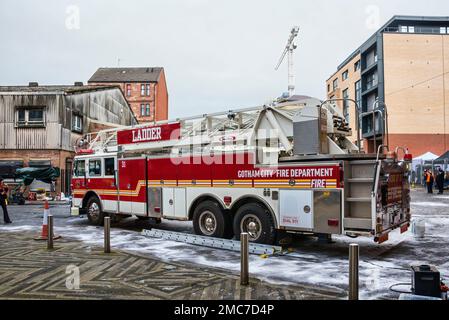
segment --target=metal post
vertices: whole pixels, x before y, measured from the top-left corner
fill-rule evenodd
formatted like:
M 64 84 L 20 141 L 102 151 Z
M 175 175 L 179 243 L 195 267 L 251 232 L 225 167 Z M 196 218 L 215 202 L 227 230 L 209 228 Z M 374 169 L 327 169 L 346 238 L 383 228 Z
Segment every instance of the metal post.
M 105 217 L 104 220 L 104 253 L 111 253 L 110 236 L 110 217 Z
M 358 244 L 350 244 L 349 249 L 349 300 L 359 300 L 359 248 Z
M 53 229 L 53 224 L 54 220 L 53 219 L 53 215 L 48 215 L 47 220 L 48 233 L 47 242 L 47 249 L 50 250 L 54 248 L 53 243 L 54 234 Z
M 241 285 L 248 285 L 249 283 L 249 237 L 248 233 L 241 233 L 240 239 L 241 245 Z

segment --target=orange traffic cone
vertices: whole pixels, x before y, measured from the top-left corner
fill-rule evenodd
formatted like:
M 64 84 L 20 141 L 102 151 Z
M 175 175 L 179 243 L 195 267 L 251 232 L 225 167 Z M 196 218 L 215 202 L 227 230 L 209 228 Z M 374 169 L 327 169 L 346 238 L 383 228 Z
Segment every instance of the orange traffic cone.
M 48 216 L 50 213 L 49 204 L 47 199 L 46 198 L 44 205 L 44 213 L 43 218 L 42 231 L 40 236 L 34 239 L 35 240 L 47 240 L 48 238 Z M 53 239 L 58 239 L 61 237 L 53 235 Z

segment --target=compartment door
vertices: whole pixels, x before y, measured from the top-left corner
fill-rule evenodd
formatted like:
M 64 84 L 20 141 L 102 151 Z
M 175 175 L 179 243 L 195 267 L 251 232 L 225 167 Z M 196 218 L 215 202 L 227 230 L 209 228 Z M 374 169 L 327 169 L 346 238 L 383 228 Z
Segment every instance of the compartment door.
M 313 217 L 313 191 L 309 190 L 280 190 L 280 225 L 284 227 L 288 227 L 300 229 L 308 231 L 312 231 L 314 226 Z
M 175 217 L 175 211 L 174 192 L 174 188 L 163 188 L 162 191 L 162 212 L 163 216 L 168 217 Z
M 184 219 L 188 218 L 188 216 L 186 206 L 186 189 L 184 188 L 175 188 L 174 191 L 175 211 L 175 217 L 179 219 Z

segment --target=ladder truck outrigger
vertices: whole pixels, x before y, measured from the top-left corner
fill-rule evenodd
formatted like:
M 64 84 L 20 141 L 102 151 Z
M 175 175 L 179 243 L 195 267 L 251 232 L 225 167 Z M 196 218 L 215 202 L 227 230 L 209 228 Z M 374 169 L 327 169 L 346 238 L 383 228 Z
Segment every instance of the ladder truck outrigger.
M 405 148 L 390 149 L 387 144 L 380 145 L 375 153 L 365 153 L 360 150 L 360 133 L 357 127 L 356 142 L 351 141 L 352 131 L 335 101 L 324 101 L 306 97 L 299 101 L 279 103 L 253 108 L 243 109 L 102 131 L 87 135 L 77 142 L 72 183 L 72 214 L 87 214 L 90 223 L 101 225 L 106 215 L 117 217 L 133 215 L 157 223 L 163 219 L 193 221 L 194 232 L 199 235 L 229 239 L 247 231 L 252 242 L 273 245 L 278 234 L 295 233 L 326 235 L 368 236 L 378 243 L 387 241 L 392 230 L 399 229 L 401 233 L 406 232 L 411 224 L 409 177 L 411 156 Z M 372 111 L 374 117 L 378 113 L 386 129 L 386 107 Z M 404 159 L 398 160 L 400 150 Z M 356 118 L 360 116 L 355 106 Z

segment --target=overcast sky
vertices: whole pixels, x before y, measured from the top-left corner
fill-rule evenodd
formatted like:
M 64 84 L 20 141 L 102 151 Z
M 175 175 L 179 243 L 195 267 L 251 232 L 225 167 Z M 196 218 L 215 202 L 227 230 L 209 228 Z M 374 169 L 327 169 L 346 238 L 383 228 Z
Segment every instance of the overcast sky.
M 372 1 L 358 0 L 316 0 L 312 1 L 262 0 L 164 0 L 154 1 L 132 0 L 87 0 L 83 1 L 49 0 L 44 1 L 0 0 L 0 85 L 22 85 L 35 80 L 42 84 L 70 84 L 76 81 L 86 82 L 98 67 L 116 67 L 120 58 L 120 66 L 161 66 L 165 68 L 169 92 L 169 114 L 171 118 L 263 104 L 287 91 L 287 62 L 276 72 L 274 68 L 284 48 L 292 25 L 300 25 L 300 33 L 295 57 L 296 93 L 323 98 L 325 94 L 325 81 L 336 69 L 337 65 L 383 24 L 394 15 L 432 15 L 449 16 L 449 0 L 429 0 L 425 1 L 407 0 Z

